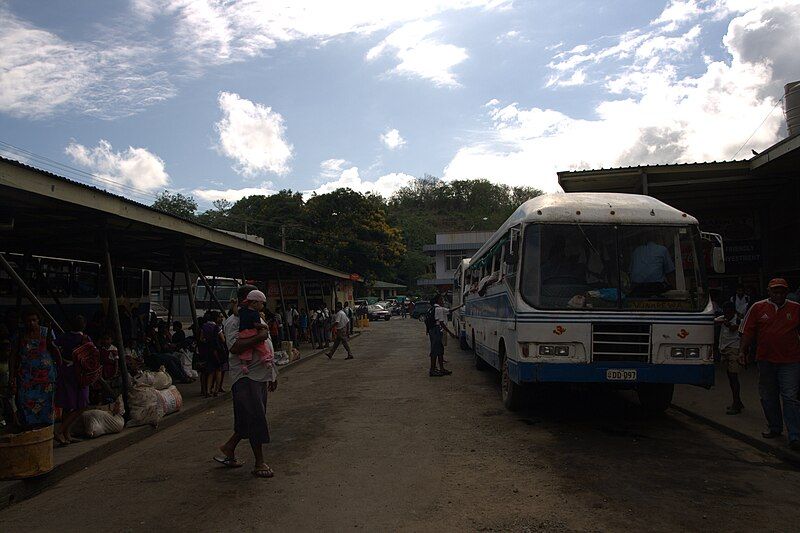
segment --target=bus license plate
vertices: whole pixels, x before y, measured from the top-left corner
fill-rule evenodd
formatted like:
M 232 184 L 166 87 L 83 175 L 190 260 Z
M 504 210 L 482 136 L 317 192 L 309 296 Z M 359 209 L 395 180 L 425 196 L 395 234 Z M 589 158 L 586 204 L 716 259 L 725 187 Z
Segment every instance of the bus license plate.
M 637 381 L 637 369 L 608 369 L 606 372 L 606 379 L 610 381 Z

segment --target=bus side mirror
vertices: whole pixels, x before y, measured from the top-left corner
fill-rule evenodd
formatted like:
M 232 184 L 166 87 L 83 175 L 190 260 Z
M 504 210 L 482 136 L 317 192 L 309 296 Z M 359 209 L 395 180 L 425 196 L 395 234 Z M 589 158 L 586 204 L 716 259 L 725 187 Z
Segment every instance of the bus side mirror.
M 725 273 L 725 258 L 723 240 L 720 234 L 706 232 L 701 232 L 700 235 L 702 240 L 709 242 L 712 249 L 712 253 L 711 257 L 712 267 L 716 273 L 721 274 Z
M 725 274 L 725 265 L 724 252 L 722 247 L 714 247 L 712 253 L 712 262 L 715 273 L 721 274 Z

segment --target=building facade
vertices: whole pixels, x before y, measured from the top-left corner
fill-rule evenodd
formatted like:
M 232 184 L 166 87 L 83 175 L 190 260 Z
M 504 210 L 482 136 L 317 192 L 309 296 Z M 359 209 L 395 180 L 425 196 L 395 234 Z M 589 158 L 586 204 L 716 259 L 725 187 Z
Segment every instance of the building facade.
M 436 243 L 423 246 L 423 252 L 432 257 L 432 264 L 434 268 L 433 278 L 416 280 L 418 286 L 437 287 L 441 290 L 451 288 L 454 272 L 463 259 L 471 257 L 492 235 L 493 231 L 466 231 L 464 232 L 456 232 L 436 233 Z

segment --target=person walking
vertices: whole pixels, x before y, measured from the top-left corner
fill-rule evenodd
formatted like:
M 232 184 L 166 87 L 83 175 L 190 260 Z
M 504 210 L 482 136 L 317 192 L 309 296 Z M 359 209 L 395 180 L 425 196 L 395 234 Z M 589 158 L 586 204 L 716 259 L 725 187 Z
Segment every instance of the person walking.
M 454 337 L 453 333 L 447 328 L 447 309 L 443 307 L 443 298 L 441 294 L 438 294 L 430 300 L 431 307 L 425 320 L 426 328 L 430 343 L 430 364 L 429 377 L 439 377 L 452 374 L 452 372 L 444 368 L 444 348 L 443 337 L 445 333 L 449 334 Z M 436 368 L 437 360 L 439 368 Z
M 347 359 L 354 359 L 348 341 L 349 325 L 350 321 L 344 310 L 341 302 L 337 302 L 335 307 L 336 311 L 332 319 L 332 323 L 334 342 L 330 351 L 326 352 L 327 357 L 331 359 L 341 343 L 347 352 Z
M 750 297 L 745 292 L 745 287 L 741 284 L 737 286 L 736 293 L 730 298 L 730 302 L 734 304 L 736 313 L 741 321 L 750 306 Z
M 768 299 L 753 303 L 742 322 L 739 362 L 746 365 L 750 345 L 756 342 L 756 357 L 759 374 L 759 393 L 763 409 L 768 425 L 768 431 L 761 434 L 768 439 L 781 437 L 785 423 L 788 435 L 791 450 L 800 451 L 800 401 L 797 396 L 800 389 L 800 313 L 800 304 L 786 300 L 789 285 L 783 278 L 774 278 L 768 284 Z
M 332 316 L 326 304 L 323 302 L 322 311 L 322 335 L 324 339 L 324 348 L 329 348 L 331 339 Z
M 726 368 L 733 399 L 732 403 L 727 409 L 726 414 L 735 415 L 741 413 L 743 406 L 740 395 L 740 385 L 739 376 L 742 366 L 739 362 L 739 352 L 740 344 L 739 329 L 740 321 L 737 315 L 734 303 L 726 302 L 722 305 L 723 314 L 714 320 L 719 327 L 718 351 L 720 359 Z
M 344 305 L 343 309 L 347 317 L 349 322 L 347 331 L 349 336 L 353 334 L 354 322 L 354 314 L 352 309 L 347 301 L 342 305 Z
M 234 431 L 228 440 L 218 448 L 223 456 L 215 456 L 214 460 L 230 468 L 242 467 L 244 463 L 236 457 L 236 448 L 241 440 L 249 440 L 255 462 L 251 475 L 260 478 L 272 478 L 275 472 L 264 462 L 263 445 L 271 442 L 267 417 L 267 406 L 268 394 L 277 390 L 277 370 L 274 363 L 266 364 L 256 357 L 248 363 L 241 360 L 237 355 L 253 348 L 260 342 L 271 342 L 268 329 L 260 329 L 257 335 L 246 339 L 239 339 L 239 317 L 232 314 L 223 323 L 224 334 L 230 355 L 229 360 L 234 416 Z M 258 290 L 254 285 L 242 285 L 237 292 L 238 301 L 243 302 L 252 290 Z M 247 363 L 247 369 L 242 368 Z

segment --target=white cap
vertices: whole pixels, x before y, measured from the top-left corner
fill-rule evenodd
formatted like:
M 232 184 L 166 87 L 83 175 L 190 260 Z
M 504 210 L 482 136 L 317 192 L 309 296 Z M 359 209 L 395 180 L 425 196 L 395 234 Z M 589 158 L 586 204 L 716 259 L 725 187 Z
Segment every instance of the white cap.
M 247 294 L 246 300 L 251 301 L 262 302 L 266 302 L 266 296 L 262 291 L 258 290 L 252 290 Z

